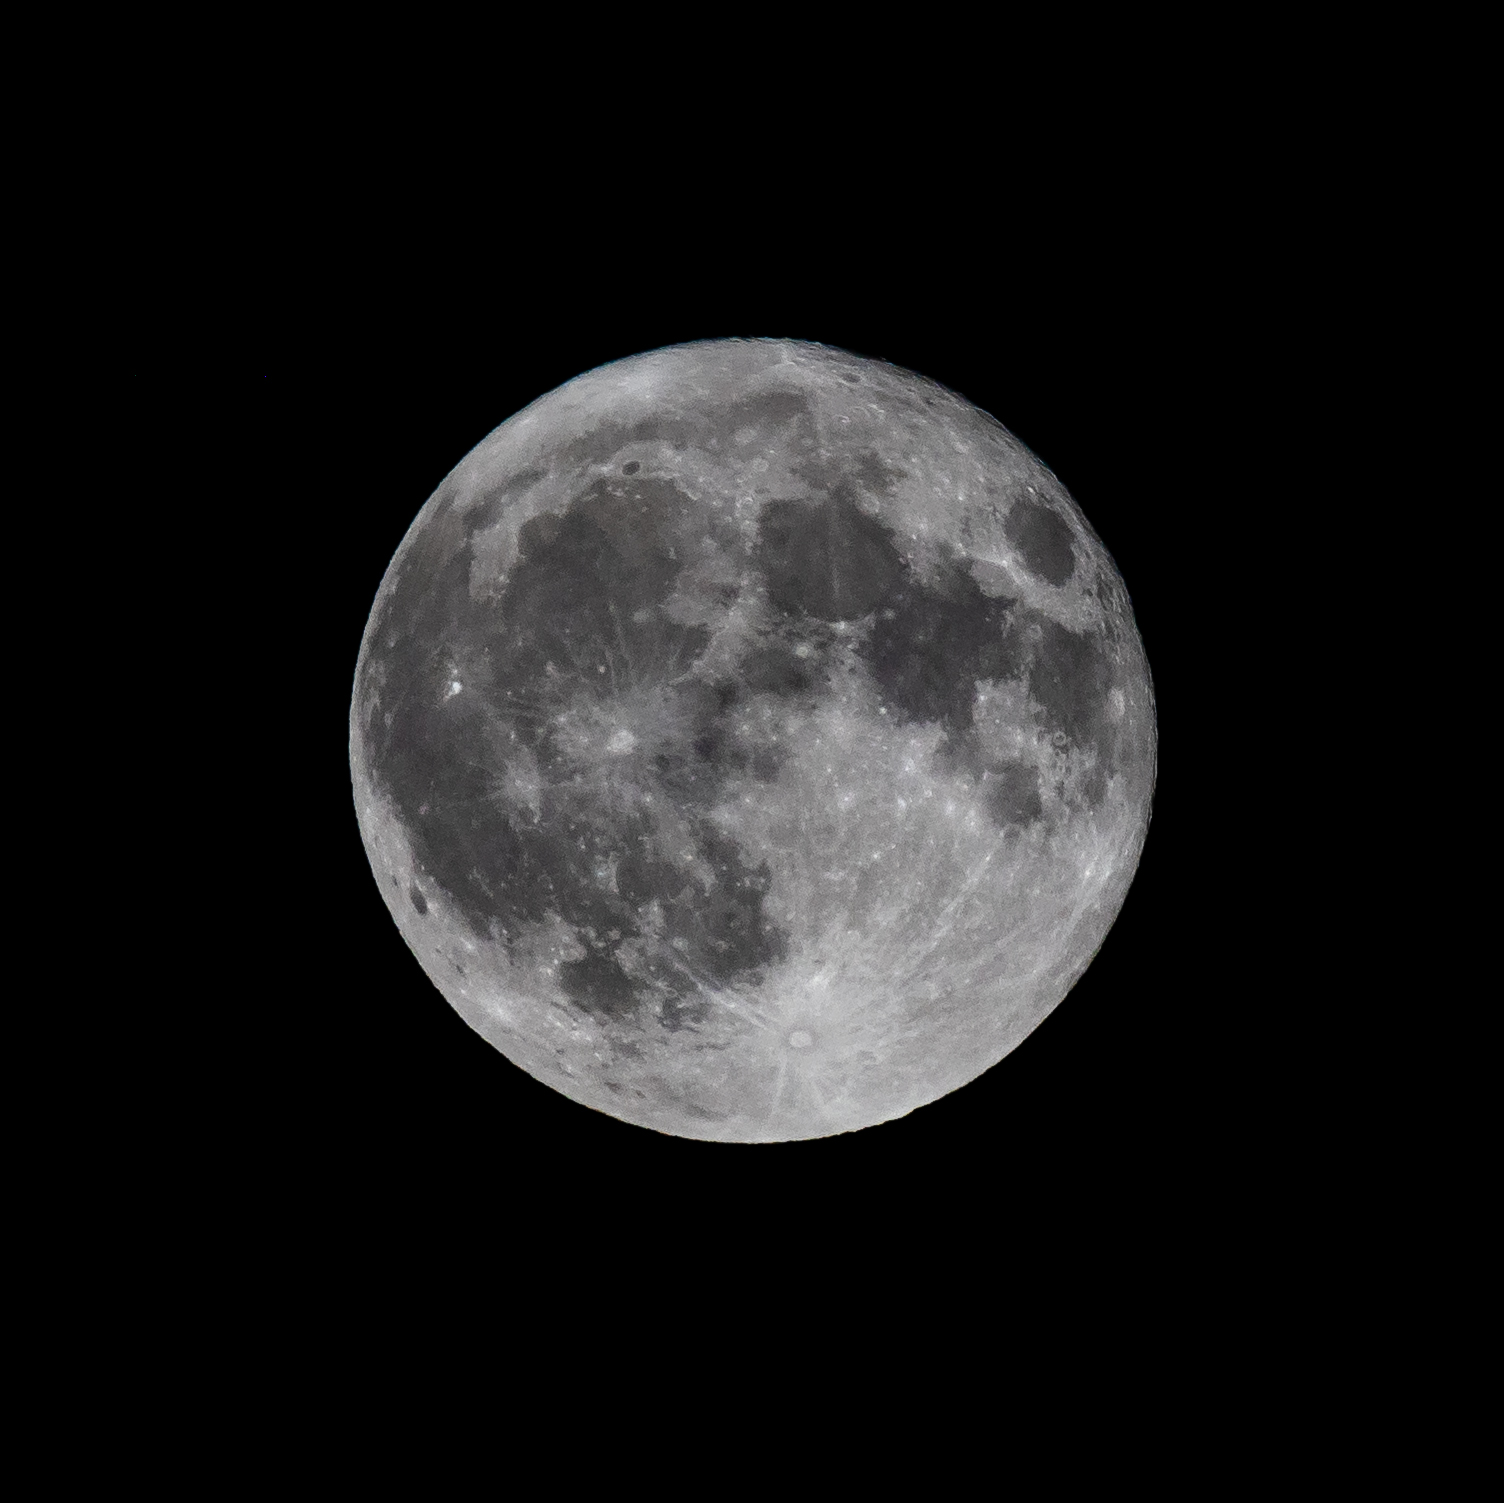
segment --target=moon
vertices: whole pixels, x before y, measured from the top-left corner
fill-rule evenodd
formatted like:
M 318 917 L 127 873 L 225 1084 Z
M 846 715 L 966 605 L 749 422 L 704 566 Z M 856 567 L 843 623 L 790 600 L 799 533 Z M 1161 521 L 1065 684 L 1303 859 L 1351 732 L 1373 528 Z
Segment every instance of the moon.
M 1006 1056 L 1059 1004 L 1093 958 L 1124 901 L 1147 834 L 1155 776 L 1156 724 L 1150 674 L 1125 587 L 1107 551 L 1057 478 L 991 416 L 923 376 L 815 343 L 721 339 L 666 348 L 589 371 L 508 419 L 459 463 L 419 512 L 383 578 L 360 646 L 350 712 L 350 764 L 359 829 L 383 898 L 423 970 L 467 1024 L 525 1071 L 583 1105 L 662 1133 L 718 1141 L 763 1142 L 824 1137 L 896 1119 L 963 1086 Z

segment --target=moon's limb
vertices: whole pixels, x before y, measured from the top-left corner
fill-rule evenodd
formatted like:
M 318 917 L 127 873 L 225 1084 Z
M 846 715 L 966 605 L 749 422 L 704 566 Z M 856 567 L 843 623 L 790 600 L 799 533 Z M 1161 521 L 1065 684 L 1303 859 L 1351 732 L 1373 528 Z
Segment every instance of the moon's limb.
M 351 766 L 362 833 L 388 905 L 430 977 L 462 1015 L 518 1065 L 577 1100 L 633 1122 L 684 1136 L 748 1141 L 821 1136 L 897 1117 L 967 1082 L 1006 1054 L 1061 1000 L 1095 953 L 1123 901 L 1147 829 L 1156 755 L 1152 688 L 1125 590 L 1110 558 L 1058 481 L 991 418 L 921 377 L 812 344 L 728 341 L 665 349 L 591 372 L 531 405 L 475 448 L 422 509 L 383 580 L 361 648 L 351 712 Z

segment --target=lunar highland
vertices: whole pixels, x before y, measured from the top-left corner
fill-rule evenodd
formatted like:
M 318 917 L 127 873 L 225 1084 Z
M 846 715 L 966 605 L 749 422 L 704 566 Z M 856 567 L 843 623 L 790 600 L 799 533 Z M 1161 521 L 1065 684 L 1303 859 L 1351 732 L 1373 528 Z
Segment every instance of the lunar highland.
M 509 419 L 460 462 L 417 515 L 380 585 L 358 657 L 350 715 L 350 761 L 360 831 L 383 897 L 423 970 L 470 1026 L 521 1068 L 578 1102 L 662 1133 L 729 1142 L 823 1137 L 897 1118 L 962 1086 L 1005 1057 L 1067 994 L 1100 946 L 1130 886 L 1148 826 L 1157 752 L 1151 679 L 1125 588 L 1110 556 L 1060 482 L 992 417 L 924 377 L 814 343 L 727 339 L 661 349 L 585 373 Z

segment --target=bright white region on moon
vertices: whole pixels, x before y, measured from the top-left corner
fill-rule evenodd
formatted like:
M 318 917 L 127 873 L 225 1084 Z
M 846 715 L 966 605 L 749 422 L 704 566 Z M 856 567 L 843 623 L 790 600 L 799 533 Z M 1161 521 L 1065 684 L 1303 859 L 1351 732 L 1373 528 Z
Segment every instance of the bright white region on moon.
M 652 1129 L 707 1140 L 768 1141 L 827 1136 L 899 1117 L 969 1082 L 1008 1053 L 1059 1003 L 1088 965 L 1121 907 L 1147 832 L 1156 763 L 1151 678 L 1124 588 L 1111 559 L 1060 482 L 991 417 L 920 376 L 819 345 L 781 341 L 716 341 L 659 350 L 586 373 L 508 420 L 461 461 L 418 514 L 378 590 L 357 663 L 350 721 L 352 781 L 362 837 L 387 905 L 424 970 L 468 1024 L 519 1066 L 578 1102 Z

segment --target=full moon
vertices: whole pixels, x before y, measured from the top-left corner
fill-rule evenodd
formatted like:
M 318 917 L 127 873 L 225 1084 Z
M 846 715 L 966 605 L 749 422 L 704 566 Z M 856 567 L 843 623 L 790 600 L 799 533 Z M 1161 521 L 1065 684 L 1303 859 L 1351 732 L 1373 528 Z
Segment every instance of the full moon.
M 458 464 L 419 512 L 380 584 L 359 652 L 350 713 L 350 760 L 358 825 L 383 898 L 423 970 L 467 1023 L 519 1067 L 577 1102 L 649 1129 L 696 1139 L 759 1142 L 825 1137 L 898 1118 L 964 1085 L 1001 1060 L 1055 1008 L 1088 966 L 1122 905 L 1148 831 L 1157 737 L 1150 675 L 1125 588 L 1110 556 L 1058 479 L 992 417 L 925 377 L 814 343 L 728 339 L 664 348 L 585 373 L 508 419 Z

